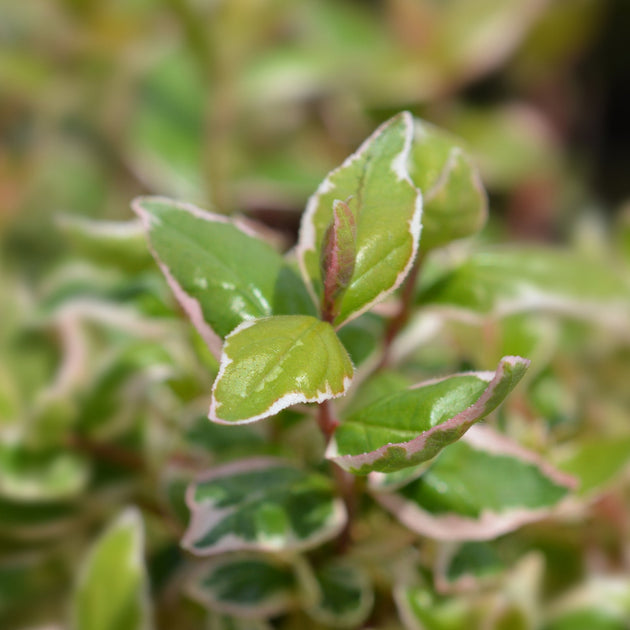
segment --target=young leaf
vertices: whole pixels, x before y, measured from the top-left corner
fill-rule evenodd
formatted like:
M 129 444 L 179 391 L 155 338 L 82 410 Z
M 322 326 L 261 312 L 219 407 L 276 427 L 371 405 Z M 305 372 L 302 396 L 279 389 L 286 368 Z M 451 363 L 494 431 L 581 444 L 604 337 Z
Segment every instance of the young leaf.
M 500 404 L 521 379 L 529 364 L 528 360 L 518 357 L 503 357 L 495 373 L 479 372 L 455 375 L 420 384 L 410 389 L 387 396 L 352 414 L 337 428 L 325 456 L 355 474 L 366 474 L 373 471 L 392 472 L 421 463 L 433 457 L 444 447 L 457 440 L 476 422 L 482 419 Z
M 444 449 L 432 465 L 421 477 L 395 492 L 374 494 L 376 499 L 410 529 L 423 535 L 441 540 L 459 541 L 491 539 L 548 515 L 553 507 L 566 496 L 575 484 L 573 478 L 557 471 L 542 461 L 535 455 L 488 428 L 474 427 L 462 440 Z
M 325 280 L 322 276 L 320 266 L 326 231 L 333 218 L 333 207 L 337 199 L 345 199 L 356 223 L 356 262 L 352 278 L 340 301 L 339 312 L 334 321 L 335 326 L 339 326 L 370 308 L 398 287 L 410 269 L 417 252 L 420 232 L 421 196 L 408 177 L 407 164 L 413 133 L 413 121 L 410 113 L 402 112 L 385 123 L 365 141 L 363 145 L 340 166 L 329 174 L 309 201 L 302 222 L 297 252 L 303 275 L 316 296 L 318 303 L 322 302 Z
M 590 260 L 570 252 L 539 247 L 512 247 L 508 249 L 497 248 L 476 254 L 457 268 L 446 273 L 421 292 L 418 299 L 423 305 L 435 305 L 460 312 L 469 317 L 491 315 L 502 317 L 515 313 L 536 310 L 545 310 L 608 323 L 613 326 L 626 328 L 630 310 L 630 288 L 611 268 L 597 261 Z
M 337 200 L 333 204 L 333 218 L 325 233 L 321 256 L 321 273 L 323 281 L 323 300 L 322 313 L 324 321 L 334 321 L 339 307 L 339 302 L 349 284 L 353 274 L 356 260 L 356 223 L 351 210 L 345 202 Z
M 240 617 L 251 618 L 266 618 L 280 614 L 296 606 L 297 602 L 297 586 L 292 567 L 266 556 L 249 554 L 232 557 L 224 557 L 208 561 L 188 590 L 192 597 L 212 610 Z
M 225 339 L 219 372 L 213 387 L 209 416 L 212 421 L 226 424 L 250 422 L 270 416 L 289 406 L 299 402 L 320 402 L 343 395 L 349 386 L 353 375 L 353 368 L 349 357 L 330 324 L 309 316 L 293 315 L 243 322 Z
M 211 349 L 218 355 L 221 339 L 244 321 L 276 314 L 314 313 L 314 307 L 301 280 L 288 264 L 272 247 L 224 216 L 202 210 L 190 204 L 179 203 L 162 197 L 140 197 L 131 205 L 141 219 L 148 236 L 153 254 L 178 300 Z
M 315 603 L 306 610 L 317 621 L 329 627 L 342 628 L 358 628 L 369 614 L 373 604 L 373 592 L 367 576 L 357 567 L 347 563 L 335 562 L 323 566 L 315 572 L 315 578 L 319 592 Z
M 472 163 L 471 159 L 449 134 L 423 121 L 415 120 L 414 135 L 410 164 L 410 176 L 413 181 L 423 192 L 422 246 L 424 251 L 446 244 L 450 241 L 472 235 L 482 227 L 487 215 L 487 200 L 478 171 Z
M 342 502 L 334 496 L 331 482 L 322 476 L 305 472 L 280 460 L 268 458 L 259 458 L 233 462 L 211 470 L 206 477 L 188 487 L 187 502 L 191 512 L 191 521 L 182 541 L 183 546 L 196 555 L 210 555 L 232 550 L 254 550 L 271 551 L 309 548 L 336 536 L 345 524 L 346 516 Z
M 147 581 L 143 558 L 143 530 L 140 515 L 135 509 L 127 509 L 97 541 L 81 571 L 73 603 L 73 627 L 77 630 L 147 630 L 150 626 L 150 617 L 147 600 Z

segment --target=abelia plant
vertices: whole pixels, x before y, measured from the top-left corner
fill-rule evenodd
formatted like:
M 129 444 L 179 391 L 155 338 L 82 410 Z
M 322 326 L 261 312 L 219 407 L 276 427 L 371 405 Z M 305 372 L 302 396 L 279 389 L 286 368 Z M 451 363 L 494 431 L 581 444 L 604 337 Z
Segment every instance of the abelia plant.
M 462 281 L 458 269 L 421 291 L 423 262 L 428 251 L 478 231 L 486 217 L 486 199 L 475 167 L 453 138 L 404 112 L 387 121 L 323 181 L 307 204 L 295 249 L 283 255 L 265 241 L 256 224 L 161 197 L 141 197 L 132 204 L 147 234 L 150 249 L 180 304 L 219 364 L 214 383 L 208 382 L 208 420 L 238 431 L 251 422 L 273 423 L 277 451 L 249 449 L 247 454 L 205 471 L 187 487 L 186 502 L 192 516 L 180 544 L 193 555 L 214 557 L 195 572 L 188 591 L 213 612 L 237 619 L 271 619 L 299 609 L 315 627 L 357 627 L 386 613 L 374 608 L 374 572 L 358 551 L 371 535 L 374 519 L 395 519 L 414 536 L 450 541 L 487 540 L 548 515 L 570 492 L 576 482 L 491 427 L 474 428 L 500 405 L 527 373 L 529 359 L 504 355 L 493 370 L 430 375 L 417 379 L 418 367 L 401 362 L 394 351 L 400 331 L 427 306 L 478 295 L 474 284 L 458 295 L 450 286 Z M 311 449 L 294 451 L 281 443 L 290 428 L 305 422 L 318 426 L 321 438 L 310 437 Z M 392 582 L 403 619 L 416 615 L 400 580 L 409 575 L 410 564 Z

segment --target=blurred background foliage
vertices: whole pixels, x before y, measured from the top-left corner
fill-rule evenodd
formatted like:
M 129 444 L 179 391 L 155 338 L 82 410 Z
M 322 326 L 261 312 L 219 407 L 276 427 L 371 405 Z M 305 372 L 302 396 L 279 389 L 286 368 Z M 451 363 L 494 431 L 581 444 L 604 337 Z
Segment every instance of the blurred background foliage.
M 628 276 L 630 257 L 630 206 L 627 39 L 630 34 L 630 4 L 622 0 L 263 0 L 0 0 L 0 626 L 17 629 L 52 623 L 64 627 L 77 568 L 94 536 L 125 505 L 132 503 L 143 509 L 156 627 L 185 629 L 205 622 L 205 613 L 173 586 L 186 561 L 176 544 L 186 518 L 180 494 L 192 471 L 252 448 L 275 453 L 279 448 L 264 430 L 211 427 L 203 417 L 216 364 L 189 326 L 180 316 L 134 224 L 118 223 L 132 218 L 128 202 L 139 193 L 165 194 L 226 213 L 240 212 L 280 231 L 282 248 L 292 245 L 305 201 L 327 172 L 347 156 L 379 123 L 403 108 L 462 137 L 479 165 L 490 200 L 490 220 L 476 243 L 553 242 Z M 586 499 L 571 520 L 528 528 L 507 540 L 512 559 L 533 550 L 545 557 L 545 569 L 526 573 L 549 598 L 591 588 L 593 572 L 614 580 L 630 572 L 630 512 L 628 498 L 630 335 L 589 323 L 518 313 L 479 326 L 457 322 L 413 357 L 421 372 L 490 365 L 503 353 L 519 352 L 535 360 L 524 394 L 509 405 L 500 421 L 522 442 L 561 461 L 581 478 Z M 539 628 L 530 604 L 510 600 L 512 573 L 492 591 L 501 600 L 487 628 Z M 628 609 L 609 602 L 600 611 L 596 596 L 592 618 L 603 615 L 602 625 L 579 626 L 552 615 L 544 628 L 626 628 Z M 408 595 L 435 612 L 435 628 L 457 628 L 443 596 L 423 591 Z M 275 426 L 294 447 L 303 428 L 286 413 Z M 514 622 L 511 605 L 527 611 Z M 211 628 L 233 627 L 215 619 Z

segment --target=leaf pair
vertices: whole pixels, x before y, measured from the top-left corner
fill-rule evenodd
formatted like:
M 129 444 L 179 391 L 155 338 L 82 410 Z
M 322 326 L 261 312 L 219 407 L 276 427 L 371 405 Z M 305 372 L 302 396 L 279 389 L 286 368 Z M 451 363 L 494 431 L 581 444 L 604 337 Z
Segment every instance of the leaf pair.
M 317 402 L 343 395 L 351 382 L 354 367 L 334 330 L 360 315 L 395 290 L 408 272 L 417 253 L 420 233 L 421 195 L 408 176 L 407 165 L 413 138 L 413 119 L 406 111 L 385 123 L 337 169 L 330 173 L 310 200 L 302 224 L 297 252 L 302 279 L 286 259 L 258 238 L 248 225 L 189 205 L 152 197 L 137 199 L 133 205 L 148 234 L 153 253 L 181 305 L 221 364 L 219 374 L 214 384 L 210 418 L 218 422 L 232 423 L 257 421 L 297 402 Z

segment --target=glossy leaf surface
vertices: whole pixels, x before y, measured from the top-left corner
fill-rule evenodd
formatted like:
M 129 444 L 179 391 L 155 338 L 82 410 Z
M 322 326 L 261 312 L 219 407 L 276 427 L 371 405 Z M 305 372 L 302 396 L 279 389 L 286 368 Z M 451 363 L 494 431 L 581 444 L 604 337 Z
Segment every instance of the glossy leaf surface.
M 220 370 L 213 387 L 209 416 L 212 421 L 227 423 L 249 422 L 270 416 L 291 405 L 301 402 L 320 402 L 343 395 L 350 384 L 353 374 L 352 363 L 331 325 L 312 316 L 292 316 L 274 317 L 243 323 L 226 338 L 220 362 Z
M 345 201 L 354 216 L 357 231 L 356 244 L 356 262 L 353 275 L 340 303 L 340 309 L 334 323 L 338 326 L 368 309 L 394 290 L 400 284 L 411 267 L 417 251 L 420 231 L 421 197 L 409 178 L 407 164 L 413 133 L 413 120 L 406 112 L 392 118 L 375 131 L 353 155 L 329 174 L 309 201 L 302 222 L 298 247 L 298 256 L 303 274 L 320 303 L 323 290 L 320 263 L 325 233 L 333 217 L 333 205 L 338 200 Z
M 247 554 L 234 557 L 224 557 L 210 561 L 199 574 L 189 590 L 192 596 L 211 610 L 229 614 L 239 617 L 256 618 L 266 618 L 285 612 L 296 605 L 297 597 L 296 580 L 291 566 L 280 562 L 268 556 Z
M 271 551 L 309 548 L 335 536 L 344 525 L 346 517 L 343 505 L 334 495 L 331 481 L 317 474 L 307 473 L 280 460 L 261 458 L 234 462 L 211 470 L 207 476 L 189 487 L 186 500 L 191 511 L 190 524 L 181 544 L 195 555 L 210 555 L 226 551 L 243 549 Z
M 519 357 L 504 357 L 494 373 L 481 372 L 456 375 L 425 383 L 385 397 L 351 414 L 337 429 L 327 452 L 327 457 L 354 474 L 364 474 L 375 471 L 392 472 L 421 463 L 433 457 L 443 448 L 461 437 L 470 427 L 497 407 L 521 379 L 530 362 Z
M 133 207 L 141 219 L 148 236 L 153 253 L 177 298 L 210 347 L 216 350 L 220 345 L 220 340 L 243 321 L 275 314 L 300 313 L 314 313 L 314 307 L 300 278 L 272 247 L 224 216 L 201 210 L 195 206 L 157 197 L 146 197 L 134 200 Z
M 75 594 L 73 605 L 74 629 L 79 630 L 147 630 L 150 626 L 150 616 L 147 600 L 147 581 L 143 558 L 143 530 L 139 512 L 129 509 L 123 513 L 97 541 L 83 567 Z
M 446 448 L 422 476 L 395 492 L 374 494 L 375 498 L 407 527 L 423 535 L 442 540 L 484 540 L 493 538 L 548 515 L 550 510 L 567 495 L 576 482 L 572 477 L 562 474 L 543 462 L 534 454 L 487 428 L 475 427 L 460 441 Z

